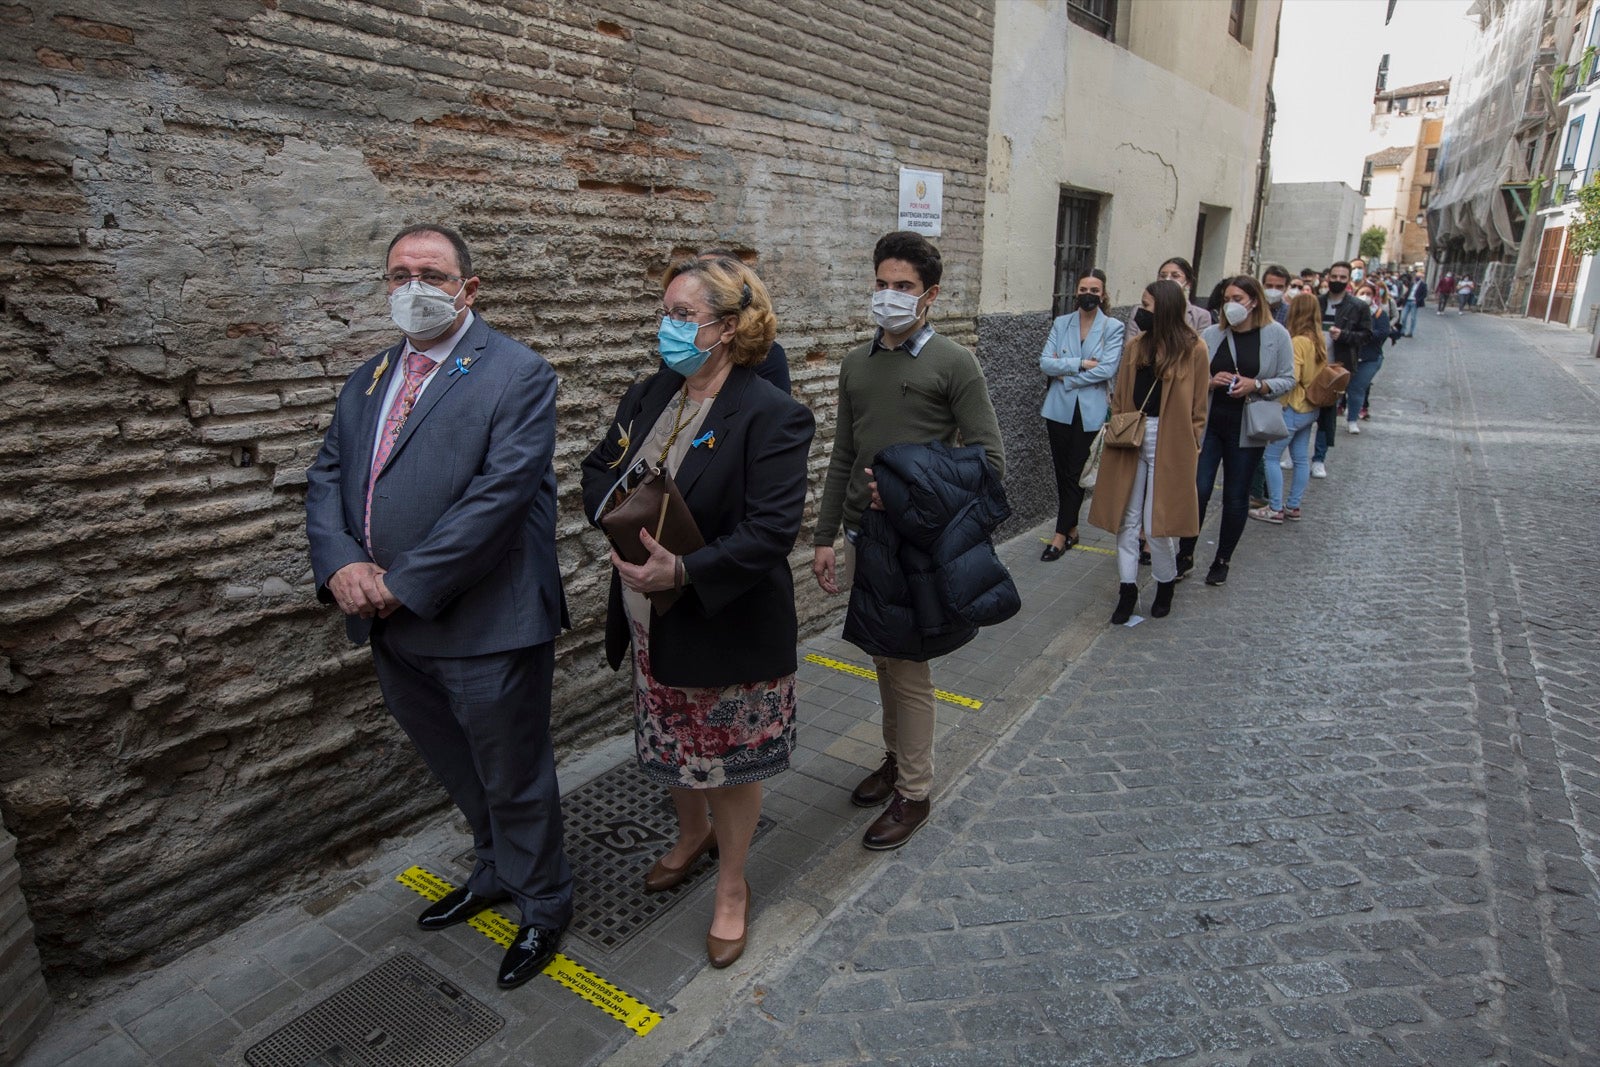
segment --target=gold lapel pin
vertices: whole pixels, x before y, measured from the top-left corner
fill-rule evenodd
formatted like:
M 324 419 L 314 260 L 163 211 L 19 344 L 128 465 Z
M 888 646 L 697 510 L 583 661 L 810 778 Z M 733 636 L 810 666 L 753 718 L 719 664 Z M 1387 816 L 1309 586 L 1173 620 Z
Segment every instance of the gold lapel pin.
M 374 389 L 383 376 L 389 365 L 389 358 L 387 353 L 378 367 L 374 370 L 371 383 L 365 393 L 365 395 L 369 396 L 373 395 Z

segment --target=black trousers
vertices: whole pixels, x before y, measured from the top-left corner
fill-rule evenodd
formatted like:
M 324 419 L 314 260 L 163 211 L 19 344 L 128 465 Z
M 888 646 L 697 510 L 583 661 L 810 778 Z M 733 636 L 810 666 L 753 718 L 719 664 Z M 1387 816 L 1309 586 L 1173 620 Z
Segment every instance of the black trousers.
M 387 707 L 466 818 L 472 830 L 477 863 L 466 887 L 479 895 L 510 894 L 521 910 L 523 924 L 561 927 L 572 915 L 573 876 L 564 854 L 560 796 L 549 728 L 555 643 L 472 657 L 443 659 L 393 648 L 376 629 L 371 640 L 374 662 Z
M 1046 428 L 1055 475 L 1058 498 L 1057 533 L 1065 535 L 1077 527 L 1085 492 L 1079 483 L 1096 432 L 1084 430 L 1081 408 L 1075 410 L 1071 424 L 1045 419 Z
M 1255 470 L 1261 463 L 1265 447 L 1241 447 L 1239 443 L 1243 416 L 1242 409 L 1213 403 L 1210 412 L 1198 462 L 1197 487 L 1200 520 L 1202 524 L 1220 466 L 1223 476 L 1223 508 L 1218 536 L 1217 561 L 1229 561 L 1247 523 L 1251 480 Z M 1192 557 L 1199 538 L 1180 539 L 1179 555 Z

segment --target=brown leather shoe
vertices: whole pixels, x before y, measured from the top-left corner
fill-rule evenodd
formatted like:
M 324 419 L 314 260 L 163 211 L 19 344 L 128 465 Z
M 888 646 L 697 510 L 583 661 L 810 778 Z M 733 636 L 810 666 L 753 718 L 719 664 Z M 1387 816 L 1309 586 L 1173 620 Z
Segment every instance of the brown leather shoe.
M 929 815 L 931 804 L 930 800 L 912 801 L 896 790 L 887 809 L 868 828 L 863 838 L 863 845 L 870 850 L 893 850 L 905 844 L 926 821 Z
M 649 892 L 661 892 L 672 888 L 682 883 L 703 855 L 709 854 L 715 857 L 717 853 L 715 831 L 712 827 L 705 838 L 681 867 L 670 867 L 659 859 L 646 874 L 644 878 L 644 889 Z
M 708 931 L 706 940 L 708 959 L 713 968 L 726 968 L 739 959 L 746 946 L 748 934 L 751 889 L 746 879 L 746 902 L 744 910 L 744 928 L 738 939 L 725 939 L 714 936 Z
M 892 753 L 886 752 L 884 762 L 875 770 L 861 781 L 850 795 L 852 803 L 860 807 L 876 807 L 888 800 L 893 793 L 897 774 L 896 758 Z

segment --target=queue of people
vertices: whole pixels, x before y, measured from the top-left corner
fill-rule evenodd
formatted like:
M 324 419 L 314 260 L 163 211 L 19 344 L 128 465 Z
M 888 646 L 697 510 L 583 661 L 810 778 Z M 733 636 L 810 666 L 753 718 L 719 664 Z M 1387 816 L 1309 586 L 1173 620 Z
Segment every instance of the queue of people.
M 496 978 L 508 990 L 539 974 L 556 954 L 573 909 L 549 723 L 556 636 L 570 625 L 556 556 L 555 373 L 540 355 L 491 328 L 474 308 L 480 288 L 465 240 L 447 226 L 407 226 L 389 244 L 383 277 L 400 342 L 375 355 L 347 381 L 307 483 L 307 533 L 319 600 L 339 607 L 351 642 L 369 645 L 385 704 L 470 825 L 476 862 L 468 880 L 418 915 L 423 930 L 445 930 L 503 902 L 516 905 L 521 921 Z M 761 278 L 735 255 L 713 250 L 671 265 L 664 275 L 654 348 L 581 465 L 584 514 L 611 542 L 604 651 L 609 666 L 631 672 L 635 755 L 643 776 L 667 791 L 678 835 L 640 876 L 646 893 L 678 887 L 709 857 L 718 863 L 705 949 L 711 966 L 730 966 L 746 948 L 753 897 L 745 870 L 767 780 L 787 769 L 796 744 L 798 627 L 790 559 L 804 520 L 814 415 L 792 396 L 773 303 Z M 1039 359 L 1047 383 L 1042 408 L 1060 507 L 1041 561 L 1053 562 L 1079 543 L 1086 466 L 1098 456 L 1089 523 L 1116 535 L 1119 587 L 1112 623 L 1128 622 L 1136 605 L 1138 566 L 1149 563 L 1157 583 L 1150 616 L 1169 615 L 1221 471 L 1222 521 L 1206 584 L 1225 583 L 1248 518 L 1295 519 L 1338 426 L 1334 408 L 1312 403 L 1311 386 L 1332 359 L 1350 370 L 1346 433 L 1354 433 L 1392 331 L 1428 294 L 1408 280 L 1402 294 L 1345 262 L 1295 277 L 1282 267 L 1225 279 L 1213 293 L 1214 312 L 1195 300 L 1193 266 L 1177 257 L 1162 262 L 1127 324 L 1112 316 L 1110 279 L 1094 267 L 1075 278 L 1074 309 L 1054 322 Z M 944 270 L 939 250 L 922 235 L 900 230 L 877 241 L 865 306 L 876 329 L 839 364 L 835 430 L 812 539 L 812 575 L 825 595 L 850 594 L 843 635 L 873 658 L 882 709 L 883 762 L 851 789 L 851 803 L 878 811 L 861 836 L 867 850 L 899 849 L 929 821 L 935 780 L 935 660 L 1018 610 L 1021 597 L 986 541 L 1007 515 L 1000 425 L 977 357 L 930 325 Z M 1251 482 L 1265 464 L 1265 500 L 1251 510 Z M 1279 457 L 1295 470 L 1286 496 Z

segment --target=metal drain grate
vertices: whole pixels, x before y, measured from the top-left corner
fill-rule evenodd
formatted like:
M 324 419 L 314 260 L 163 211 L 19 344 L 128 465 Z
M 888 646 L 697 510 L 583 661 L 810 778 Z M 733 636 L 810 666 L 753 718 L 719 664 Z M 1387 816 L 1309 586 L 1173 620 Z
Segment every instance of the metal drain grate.
M 245 1052 L 245 1060 L 253 1067 L 451 1067 L 504 1026 L 504 1019 L 408 954 L 391 959 L 307 1011 Z
M 623 762 L 562 799 L 567 857 L 574 871 L 574 916 L 568 931 L 605 954 L 612 952 L 654 921 L 715 871 L 715 863 L 702 859 L 683 883 L 662 893 L 644 893 L 642 878 L 656 858 L 670 847 L 677 837 L 676 817 L 666 790 L 645 778 L 632 760 Z M 455 858 L 456 864 L 470 873 L 477 861 L 470 848 Z M 762 815 L 754 836 L 758 840 L 774 823 Z

